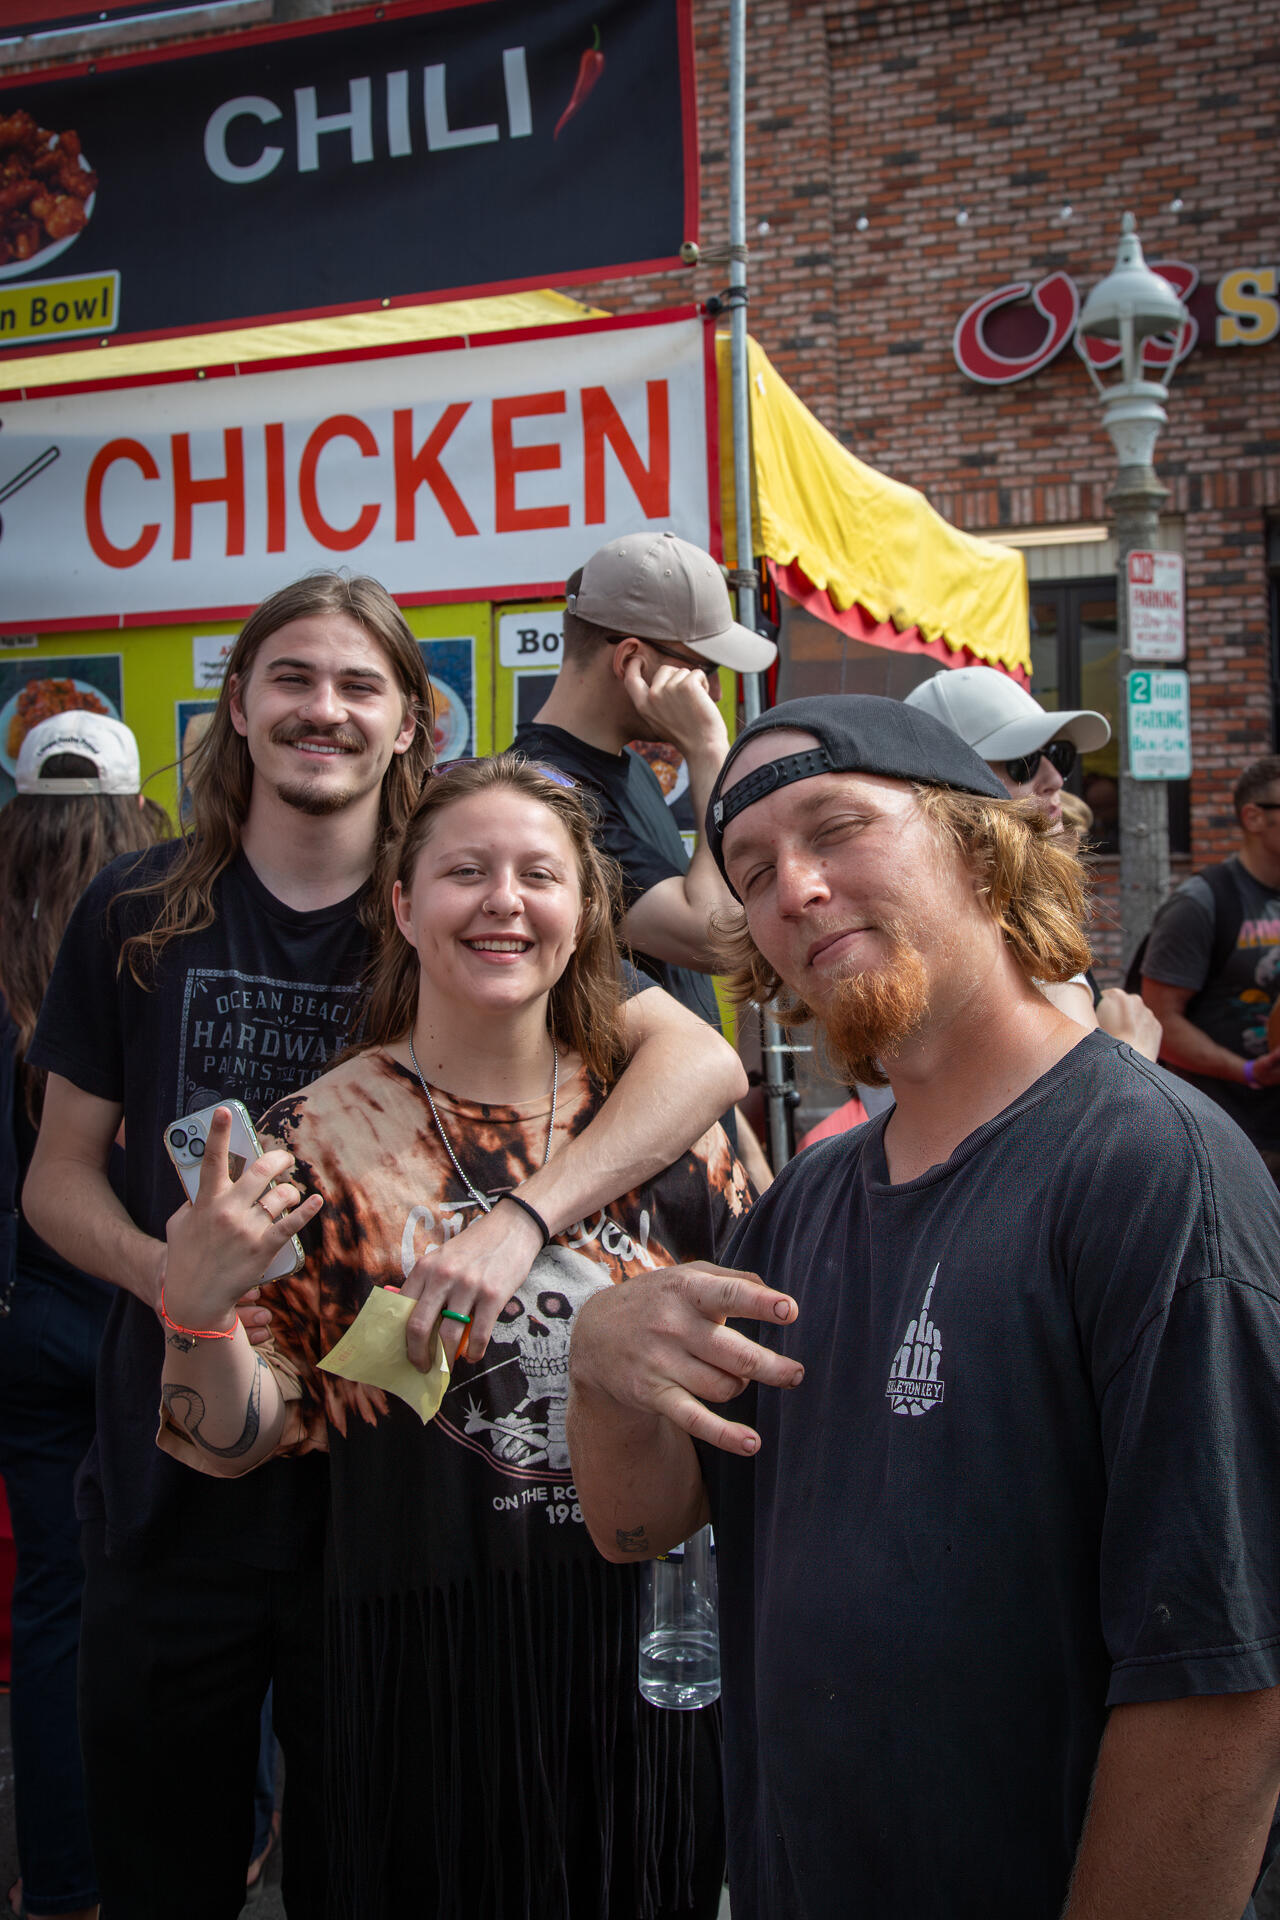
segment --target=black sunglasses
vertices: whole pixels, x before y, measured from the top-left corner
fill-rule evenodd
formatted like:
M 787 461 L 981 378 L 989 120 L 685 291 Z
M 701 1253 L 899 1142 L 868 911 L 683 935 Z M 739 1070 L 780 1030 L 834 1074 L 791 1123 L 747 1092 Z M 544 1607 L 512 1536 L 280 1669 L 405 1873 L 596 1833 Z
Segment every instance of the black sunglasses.
M 1007 760 L 1004 764 L 1008 778 L 1015 785 L 1025 784 L 1034 777 L 1042 758 L 1046 758 L 1064 780 L 1070 775 L 1076 763 L 1077 757 L 1077 746 L 1069 740 L 1052 740 L 1045 747 L 1020 758 Z
M 706 658 L 695 657 L 647 637 L 636 635 L 617 635 L 611 637 L 608 644 L 615 646 L 621 644 L 624 639 L 635 638 L 661 656 L 669 659 L 687 668 L 703 670 L 709 676 L 719 671 L 718 665 Z

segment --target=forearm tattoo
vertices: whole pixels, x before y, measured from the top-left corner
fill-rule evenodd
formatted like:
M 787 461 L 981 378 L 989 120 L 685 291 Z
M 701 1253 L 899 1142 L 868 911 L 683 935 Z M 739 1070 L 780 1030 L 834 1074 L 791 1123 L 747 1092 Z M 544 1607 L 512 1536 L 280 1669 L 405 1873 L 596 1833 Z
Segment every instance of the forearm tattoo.
M 645 1528 L 643 1525 L 629 1530 L 617 1529 L 615 1535 L 616 1543 L 620 1551 L 625 1553 L 648 1556 L 651 1552 Z
M 216 1446 L 201 1435 L 201 1427 L 207 1412 L 205 1399 L 193 1386 L 166 1382 L 162 1388 L 163 1405 L 170 1417 L 205 1451 L 217 1457 L 232 1459 L 240 1457 L 252 1450 L 260 1432 L 262 1377 L 267 1365 L 260 1356 L 255 1356 L 255 1367 L 250 1387 L 243 1428 L 237 1440 L 228 1446 Z
M 193 1350 L 197 1344 L 195 1338 L 179 1332 L 170 1332 L 166 1337 L 167 1345 L 180 1352 L 188 1352 Z

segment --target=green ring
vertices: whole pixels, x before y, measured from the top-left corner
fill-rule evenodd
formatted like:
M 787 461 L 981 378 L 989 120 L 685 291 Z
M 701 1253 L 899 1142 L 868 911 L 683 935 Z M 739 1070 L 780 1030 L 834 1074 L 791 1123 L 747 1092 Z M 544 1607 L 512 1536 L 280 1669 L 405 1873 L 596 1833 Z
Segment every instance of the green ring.
M 472 1323 L 472 1315 L 461 1313 L 447 1307 L 441 1310 L 441 1318 L 452 1320 L 468 1326 Z

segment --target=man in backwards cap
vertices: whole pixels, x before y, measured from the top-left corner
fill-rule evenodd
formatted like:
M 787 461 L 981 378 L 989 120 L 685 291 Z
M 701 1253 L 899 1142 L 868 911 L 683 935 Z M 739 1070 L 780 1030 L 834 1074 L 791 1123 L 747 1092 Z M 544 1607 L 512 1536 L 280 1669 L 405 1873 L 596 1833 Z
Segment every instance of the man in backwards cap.
M 1084 1033 L 1031 984 L 1072 975 L 1084 958 L 1078 867 L 1034 806 L 1012 803 L 979 757 L 939 721 L 891 701 L 850 697 L 777 707 L 741 734 L 712 795 L 707 838 L 742 908 L 737 935 L 738 988 L 814 1014 L 847 1079 L 889 1078 L 897 1103 L 883 1116 L 792 1161 L 726 1247 L 726 1265 L 673 1268 L 595 1296 L 574 1333 L 570 1437 L 576 1485 L 593 1538 L 611 1561 L 651 1558 L 713 1518 L 719 1550 L 733 1920 L 901 1920 L 1115 1920 L 1236 1920 L 1250 1905 L 1280 1787 L 1280 1200 L 1250 1146 L 1217 1108 L 1101 1032 Z M 713 1410 L 740 1395 L 738 1420 Z

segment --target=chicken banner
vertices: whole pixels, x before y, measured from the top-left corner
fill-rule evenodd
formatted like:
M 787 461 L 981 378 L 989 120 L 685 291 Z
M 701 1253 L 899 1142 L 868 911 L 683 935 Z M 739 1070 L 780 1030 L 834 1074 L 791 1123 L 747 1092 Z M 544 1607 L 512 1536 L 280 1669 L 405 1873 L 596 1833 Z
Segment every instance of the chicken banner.
M 453 0 L 411 0 L 301 26 L 267 28 L 186 47 L 14 78 L 0 88 L 0 352 L 87 337 L 130 339 L 300 315 L 356 311 L 452 294 L 565 283 L 677 264 L 681 242 L 696 237 L 697 174 L 690 0 Z
M 310 568 L 343 566 L 378 577 L 404 604 L 553 595 L 598 545 L 626 533 L 669 527 L 703 547 L 718 540 L 713 324 L 691 310 L 456 340 L 152 381 L 127 379 L 0 403 L 0 633 L 156 622 L 175 614 L 236 616 Z

